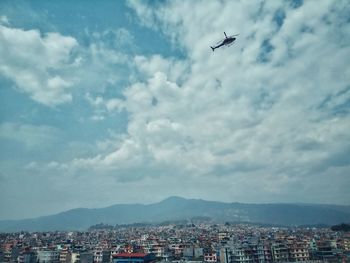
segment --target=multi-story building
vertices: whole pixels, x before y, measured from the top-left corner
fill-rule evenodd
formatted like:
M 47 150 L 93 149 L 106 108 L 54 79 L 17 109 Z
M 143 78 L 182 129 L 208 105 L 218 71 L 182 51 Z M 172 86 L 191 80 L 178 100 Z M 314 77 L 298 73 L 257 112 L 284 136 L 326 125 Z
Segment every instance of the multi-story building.
M 317 246 L 317 250 L 315 251 L 313 251 L 313 259 L 326 261 L 327 262 L 331 262 L 335 260 L 336 260 L 336 255 L 334 247 L 332 246 L 332 242 L 328 240 L 324 240 L 316 242 Z
M 267 243 L 261 243 L 257 245 L 257 256 L 258 260 L 256 260 L 260 263 L 268 263 L 272 262 L 271 248 L 269 244 Z
M 233 248 L 231 258 L 231 263 L 253 263 L 254 261 L 254 256 L 252 248 L 244 245 L 245 246 L 241 246 Z
M 111 251 L 109 250 L 103 250 L 102 253 L 102 263 L 106 263 L 110 262 Z
M 237 246 L 233 247 L 226 247 L 220 250 L 220 262 L 223 263 L 253 263 L 254 261 L 254 256 L 252 248 L 247 246 Z
M 89 251 L 76 251 L 71 253 L 71 263 L 93 263 L 94 261 L 94 256 L 93 252 Z
M 343 250 L 345 252 L 349 252 L 350 250 L 350 237 L 346 237 L 340 240 L 339 241 L 339 248 Z
M 97 247 L 93 252 L 93 258 L 94 256 L 93 262 L 96 263 L 106 263 L 110 261 L 110 259 L 111 251 L 102 249 L 101 247 Z
M 60 253 L 59 251 L 46 249 L 42 249 L 37 251 L 37 255 L 38 263 L 59 263 L 60 259 Z
M 62 249 L 60 252 L 59 258 L 59 262 L 62 263 L 71 263 L 71 256 L 72 256 L 71 252 L 67 249 Z
M 36 254 L 32 251 L 28 250 L 21 252 L 19 256 L 18 257 L 18 263 L 35 263 L 37 262 L 37 258 Z
M 203 258 L 203 248 L 199 247 L 194 247 L 194 258 L 197 259 Z
M 80 256 L 80 263 L 93 263 L 94 257 L 93 253 L 89 251 L 82 251 L 84 252 L 79 252 Z
M 79 263 L 80 261 L 80 253 L 78 252 L 72 252 L 71 255 L 71 263 Z
M 310 259 L 309 251 L 308 247 L 306 243 L 301 241 L 299 242 L 293 242 L 289 244 L 288 245 L 289 253 L 289 257 L 291 262 L 306 261 Z
M 276 241 L 278 242 L 273 243 L 271 247 L 272 255 L 273 262 L 288 262 L 289 260 L 289 251 L 287 246 L 284 242 L 280 241 Z
M 218 236 L 219 241 L 226 239 L 230 238 L 229 237 L 229 233 L 227 232 L 220 232 L 219 231 Z
M 183 247 L 182 255 L 184 258 L 189 260 L 193 259 L 194 255 L 194 248 L 191 244 L 190 246 L 187 246 Z
M 230 256 L 231 252 L 229 247 L 222 247 L 220 250 L 220 262 L 223 263 L 229 263 L 231 259 L 230 260 Z
M 11 260 L 11 250 L 7 250 L 9 249 L 2 251 L 3 252 L 2 256 L 3 260 L 3 262 L 10 262 Z
M 206 252 L 208 253 L 204 253 L 204 262 L 213 263 L 217 262 L 218 258 L 217 257 L 217 253 L 215 252 Z
M 113 256 L 112 263 L 151 263 L 155 262 L 155 258 L 154 254 L 138 253 L 120 253 Z
M 149 248 L 147 252 L 145 250 L 145 253 L 150 253 L 154 254 L 156 258 L 161 259 L 167 258 L 167 254 L 164 246 L 159 244 L 155 244 L 157 245 L 152 245 L 151 248 Z
M 170 244 L 169 246 L 169 250 L 172 254 L 174 258 L 179 259 L 183 256 L 183 253 L 185 245 L 184 244 L 180 244 L 176 243 L 177 244 Z
M 3 255 L 2 253 L 3 261 L 6 262 L 17 262 L 18 258 L 18 257 L 20 254 L 20 248 L 17 247 L 12 244 L 5 244 L 3 250 Z

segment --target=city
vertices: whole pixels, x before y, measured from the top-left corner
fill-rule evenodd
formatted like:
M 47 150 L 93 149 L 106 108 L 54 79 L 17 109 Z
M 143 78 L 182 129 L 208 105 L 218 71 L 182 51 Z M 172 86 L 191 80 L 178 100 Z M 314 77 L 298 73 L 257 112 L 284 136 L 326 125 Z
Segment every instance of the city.
M 331 263 L 350 263 L 350 0 L 255 0 L 251 1 L 235 0 L 0 0 L 0 263 L 272 263 L 276 262 Z
M 0 256 L 0 262 L 19 263 L 126 263 L 170 262 L 242 263 L 295 262 L 350 262 L 350 232 L 333 231 L 328 228 L 302 227 L 294 228 L 263 226 L 249 224 L 227 223 L 223 224 L 197 223 L 186 222 L 188 223 L 167 223 L 156 225 L 144 225 L 140 224 L 113 226 L 101 224 L 91 227 L 89 231 L 81 232 L 34 232 L 4 233 L 0 234 L 1 251 Z

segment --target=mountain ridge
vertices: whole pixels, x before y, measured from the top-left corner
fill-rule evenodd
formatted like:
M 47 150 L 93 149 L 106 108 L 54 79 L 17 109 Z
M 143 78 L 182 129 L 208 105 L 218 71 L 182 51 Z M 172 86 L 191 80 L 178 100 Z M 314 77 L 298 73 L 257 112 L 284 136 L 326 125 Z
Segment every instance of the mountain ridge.
M 158 223 L 169 220 L 178 220 L 189 219 L 195 217 L 206 217 L 211 218 L 216 222 L 239 222 L 262 223 L 291 226 L 298 225 L 314 225 L 319 224 L 332 225 L 345 222 L 350 222 L 350 206 L 313 204 L 285 204 L 281 203 L 259 204 L 255 204 L 232 202 L 231 203 L 198 199 L 188 199 L 177 196 L 171 196 L 159 202 L 150 204 L 117 204 L 102 208 L 76 208 L 50 215 L 34 218 L 15 220 L 0 220 L 0 232 L 33 231 L 78 230 L 87 230 L 91 225 L 102 223 L 114 225 L 119 224 L 144 223 Z

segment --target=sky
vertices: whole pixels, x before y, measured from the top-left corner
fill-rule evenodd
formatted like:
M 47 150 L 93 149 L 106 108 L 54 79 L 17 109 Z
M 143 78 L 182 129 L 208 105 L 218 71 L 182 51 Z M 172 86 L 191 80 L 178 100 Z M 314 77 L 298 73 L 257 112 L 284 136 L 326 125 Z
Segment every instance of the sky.
M 51 214 L 79 207 L 104 207 L 119 203 L 154 203 L 173 196 L 230 202 L 261 203 L 321 203 L 350 205 L 350 6 L 346 0 L 295 1 L 189 1 L 110 1 L 85 0 L 21 1 L 1 0 L 0 8 L 0 219 L 19 219 Z M 225 31 L 228 35 L 239 34 L 233 45 L 211 51 L 210 46 L 223 39 Z

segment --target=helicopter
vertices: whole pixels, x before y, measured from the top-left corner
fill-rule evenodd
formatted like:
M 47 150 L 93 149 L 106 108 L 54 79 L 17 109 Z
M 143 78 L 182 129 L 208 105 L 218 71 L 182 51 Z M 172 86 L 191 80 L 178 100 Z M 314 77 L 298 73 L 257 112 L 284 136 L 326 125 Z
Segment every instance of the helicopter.
M 212 50 L 213 51 L 217 48 L 221 47 L 226 45 L 229 46 L 234 43 L 234 42 L 236 39 L 235 35 L 236 36 L 238 36 L 238 34 L 229 36 L 228 37 L 224 31 L 225 38 L 226 39 L 224 39 L 220 41 L 219 41 L 217 45 L 213 47 L 211 45 L 210 47 Z

